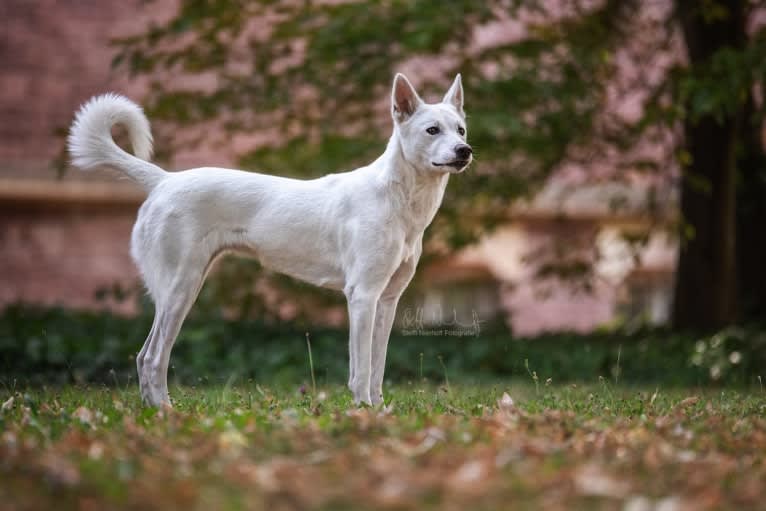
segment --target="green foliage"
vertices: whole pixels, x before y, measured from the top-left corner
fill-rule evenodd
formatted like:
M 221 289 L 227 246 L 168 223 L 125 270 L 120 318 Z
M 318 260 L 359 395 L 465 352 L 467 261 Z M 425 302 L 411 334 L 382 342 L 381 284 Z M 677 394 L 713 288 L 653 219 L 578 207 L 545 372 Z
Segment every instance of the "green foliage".
M 766 367 L 766 334 L 735 327 L 729 327 L 711 336 L 699 339 L 695 344 L 694 352 L 691 359 L 693 365 L 707 369 L 712 380 L 725 379 L 730 373 L 742 372 L 741 365 L 745 365 L 749 370 L 758 371 L 757 367 Z
M 766 76 L 766 33 L 762 31 L 758 36 L 754 37 L 748 46 L 741 50 L 728 47 L 723 47 L 713 53 L 709 60 L 691 67 L 676 67 L 671 71 L 668 81 L 664 82 L 662 92 L 669 96 L 656 95 L 655 101 L 648 104 L 648 114 L 644 122 L 662 122 L 670 124 L 689 117 L 695 123 L 707 116 L 711 116 L 719 123 L 723 123 L 725 118 L 736 116 L 747 102 L 754 87 L 759 87 Z M 756 113 L 758 118 L 763 119 L 763 108 Z M 682 164 L 690 164 L 681 160 Z
M 243 166 L 247 168 L 266 169 L 277 174 L 298 177 L 308 169 L 322 175 L 345 169 L 350 170 L 349 162 L 370 160 L 376 152 L 381 152 L 385 144 L 382 140 L 326 134 L 320 140 L 317 144 L 310 144 L 304 137 L 292 139 L 283 147 L 263 147 L 242 155 L 240 159 Z
M 721 333 L 726 343 L 711 344 L 704 358 L 699 358 L 699 337 L 660 331 L 644 331 L 635 333 L 555 334 L 520 340 L 503 331 L 483 332 L 479 337 L 407 336 L 395 331 L 391 340 L 387 363 L 387 378 L 395 382 L 418 381 L 421 377 L 433 382 L 498 381 L 528 378 L 529 369 L 534 370 L 541 380 L 565 381 L 594 381 L 601 377 L 622 382 L 649 382 L 667 385 L 695 385 L 728 383 L 753 384 L 766 366 L 766 348 L 761 331 L 752 329 Z M 149 316 L 131 319 L 105 314 L 11 307 L 0 317 L 0 370 L 4 383 L 86 382 L 124 383 L 135 379 L 134 356 L 140 348 L 151 324 Z M 171 357 L 170 379 L 187 384 L 224 383 L 231 379 L 286 382 L 310 381 L 305 331 L 292 324 L 216 320 L 197 315 L 185 323 Z M 347 378 L 347 330 L 310 328 L 314 372 L 319 383 L 342 382 Z M 721 367 L 720 359 L 737 361 Z
M 450 187 L 435 234 L 453 246 L 466 245 L 506 215 L 510 201 L 533 190 L 566 155 L 570 146 L 584 143 L 593 133 L 596 114 L 602 109 L 607 80 L 616 70 L 612 54 L 635 7 L 633 2 L 609 1 L 590 9 L 573 2 L 568 16 L 556 15 L 538 2 L 452 2 L 446 10 L 442 4 L 426 1 L 271 4 L 273 3 L 186 0 L 174 18 L 141 34 L 115 41 L 119 51 L 114 63 L 153 80 L 147 111 L 153 119 L 173 125 L 186 125 L 214 119 L 221 120 L 229 133 L 256 132 L 266 127 L 277 132 L 280 143 L 240 154 L 244 167 L 295 176 L 314 176 L 363 164 L 381 150 L 391 122 L 387 113 L 390 80 L 400 65 L 412 57 L 438 59 L 439 74 L 413 77 L 426 97 L 440 97 L 456 72 L 463 72 L 470 123 L 470 139 L 479 160 L 472 171 L 460 177 L 460 186 Z M 523 12 L 547 22 L 531 23 L 524 38 L 472 48 L 473 33 L 477 27 L 513 18 Z M 183 76 L 215 75 L 214 90 L 191 89 L 184 85 Z M 166 73 L 173 73 L 175 80 L 165 80 Z

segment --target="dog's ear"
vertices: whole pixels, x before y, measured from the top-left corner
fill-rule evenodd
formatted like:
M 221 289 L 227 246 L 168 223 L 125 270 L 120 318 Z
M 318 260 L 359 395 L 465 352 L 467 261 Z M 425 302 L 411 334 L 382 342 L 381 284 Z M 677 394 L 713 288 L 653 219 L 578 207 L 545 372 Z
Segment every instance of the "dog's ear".
M 413 115 L 417 108 L 422 104 L 422 100 L 406 77 L 402 73 L 397 73 L 394 80 L 392 94 L 392 116 L 396 122 L 403 122 Z
M 450 104 L 454 106 L 460 115 L 465 116 L 463 108 L 463 91 L 461 75 L 459 72 L 455 78 L 453 83 L 450 88 L 444 96 L 443 103 Z

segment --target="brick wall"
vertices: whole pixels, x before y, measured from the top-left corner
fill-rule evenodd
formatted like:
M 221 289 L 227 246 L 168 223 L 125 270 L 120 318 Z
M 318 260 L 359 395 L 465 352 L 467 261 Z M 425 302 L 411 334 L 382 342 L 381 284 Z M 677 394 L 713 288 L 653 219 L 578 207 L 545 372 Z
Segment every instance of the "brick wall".
M 129 81 L 112 70 L 110 64 L 115 50 L 109 45 L 110 38 L 133 33 L 144 25 L 150 17 L 159 19 L 171 13 L 175 2 L 168 0 L 152 2 L 152 8 L 147 10 L 145 0 L 104 1 L 88 0 L 3 0 L 0 4 L 0 130 L 0 173 L 45 172 L 51 159 L 60 152 L 62 139 L 54 133 L 55 129 L 68 127 L 77 106 L 92 95 L 114 89 L 139 98 L 145 86 L 141 81 Z
M 64 138 L 58 132 L 68 127 L 78 106 L 92 95 L 108 91 L 117 91 L 139 99 L 145 90 L 145 82 L 130 79 L 110 68 L 114 50 L 109 44 L 111 38 L 132 33 L 143 28 L 150 19 L 160 20 L 173 12 L 176 2 L 172 0 L 157 0 L 149 4 L 144 0 L 3 0 L 0 4 L 0 186 L 8 188 L 9 180 L 47 181 L 54 191 L 57 177 L 52 162 L 62 151 Z M 93 297 L 97 289 L 117 283 L 128 286 L 136 284 L 137 274 L 129 255 L 130 230 L 135 217 L 136 205 L 110 205 L 108 198 L 99 205 L 85 205 L 70 201 L 65 205 L 47 204 L 16 197 L 6 189 L 0 192 L 0 306 L 19 301 L 80 307 L 113 306 L 122 311 L 130 311 L 130 306 L 98 301 Z M 68 171 L 63 178 L 65 182 L 97 180 L 113 183 L 120 188 L 121 183 L 108 173 Z
M 0 208 L 0 306 L 21 301 L 32 303 L 73 307 L 98 308 L 106 306 L 122 312 L 132 312 L 133 303 L 118 304 L 113 300 L 99 301 L 95 296 L 97 289 L 113 286 L 116 282 L 125 287 L 136 286 L 138 276 L 128 251 L 131 230 L 136 210 L 127 208 L 109 209 L 84 208 L 63 210 L 51 209 Z

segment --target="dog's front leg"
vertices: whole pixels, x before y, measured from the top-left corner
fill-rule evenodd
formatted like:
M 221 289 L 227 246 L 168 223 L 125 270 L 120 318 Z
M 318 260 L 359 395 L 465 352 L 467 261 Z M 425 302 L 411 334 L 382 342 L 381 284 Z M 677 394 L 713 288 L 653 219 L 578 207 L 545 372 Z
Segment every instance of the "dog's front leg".
M 377 405 L 383 402 L 383 394 L 382 390 L 388 342 L 392 328 L 399 299 L 414 275 L 416 266 L 420 255 L 420 244 L 414 256 L 402 263 L 390 280 L 377 305 L 372 341 L 371 399 L 373 404 Z
M 351 375 L 349 387 L 353 394 L 354 402 L 358 404 L 363 403 L 372 404 L 370 397 L 372 334 L 373 327 L 379 295 L 359 288 L 351 288 L 347 294 L 349 315 L 350 333 L 351 360 L 354 367 Z
M 383 394 L 382 389 L 388 343 L 399 298 L 397 294 L 396 296 L 382 297 L 378 303 L 376 314 L 372 340 L 372 365 L 370 394 L 373 406 L 383 403 Z

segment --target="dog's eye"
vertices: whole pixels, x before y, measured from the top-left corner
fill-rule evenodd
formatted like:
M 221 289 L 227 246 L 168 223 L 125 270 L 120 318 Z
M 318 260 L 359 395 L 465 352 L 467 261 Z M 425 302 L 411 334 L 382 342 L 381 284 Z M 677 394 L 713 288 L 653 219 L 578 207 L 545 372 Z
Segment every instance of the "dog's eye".
M 465 134 L 465 129 L 461 126 L 460 128 L 459 126 L 457 132 L 458 130 L 459 135 L 464 136 Z
M 427 133 L 429 133 L 431 135 L 435 135 L 439 133 L 440 131 L 439 127 L 435 126 L 433 126 L 426 129 Z

